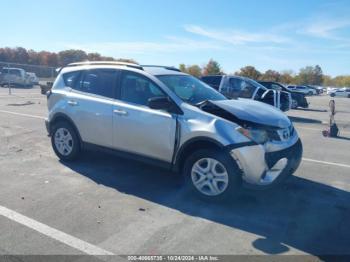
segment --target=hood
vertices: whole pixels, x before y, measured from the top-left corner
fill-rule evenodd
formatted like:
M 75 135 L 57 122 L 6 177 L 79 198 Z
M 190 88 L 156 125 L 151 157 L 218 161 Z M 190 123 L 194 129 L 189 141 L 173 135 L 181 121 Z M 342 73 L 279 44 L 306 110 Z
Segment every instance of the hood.
M 209 101 L 213 104 L 230 113 L 239 119 L 242 120 L 264 125 L 281 128 L 285 128 L 290 127 L 291 123 L 289 119 L 283 112 L 276 108 L 267 104 L 249 99 L 244 99 L 241 98 L 233 100 Z

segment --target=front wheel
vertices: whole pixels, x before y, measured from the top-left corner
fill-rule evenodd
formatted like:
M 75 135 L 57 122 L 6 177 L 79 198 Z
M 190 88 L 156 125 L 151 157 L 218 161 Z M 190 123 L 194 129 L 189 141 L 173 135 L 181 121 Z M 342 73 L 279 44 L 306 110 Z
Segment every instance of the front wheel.
M 313 95 L 313 92 L 310 91 L 309 93 L 308 91 L 308 95 L 311 96 Z
M 57 156 L 62 160 L 67 161 L 74 160 L 78 155 L 80 151 L 80 142 L 77 133 L 73 127 L 69 123 L 65 122 L 59 122 L 53 126 L 51 141 L 53 149 Z
M 184 171 L 186 186 L 189 190 L 201 198 L 208 200 L 224 200 L 232 196 L 238 192 L 241 184 L 241 173 L 235 161 L 230 157 L 228 153 L 215 150 L 203 149 L 195 152 L 189 157 L 185 163 Z

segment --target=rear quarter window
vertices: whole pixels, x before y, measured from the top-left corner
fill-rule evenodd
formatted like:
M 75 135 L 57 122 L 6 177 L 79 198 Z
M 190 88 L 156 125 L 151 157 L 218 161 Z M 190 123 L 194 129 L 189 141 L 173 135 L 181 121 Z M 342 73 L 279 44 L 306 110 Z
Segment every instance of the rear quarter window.
M 63 78 L 64 83 L 66 87 L 70 87 L 74 89 L 79 90 L 80 84 L 80 80 L 82 72 L 80 71 L 73 71 L 75 72 L 71 72 L 63 74 L 62 78 Z

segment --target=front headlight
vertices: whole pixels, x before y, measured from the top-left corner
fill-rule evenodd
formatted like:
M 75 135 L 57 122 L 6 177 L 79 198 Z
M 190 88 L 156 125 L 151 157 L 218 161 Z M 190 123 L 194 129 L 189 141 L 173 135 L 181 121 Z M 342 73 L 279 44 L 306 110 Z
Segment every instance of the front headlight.
M 237 130 L 237 131 L 251 140 L 259 144 L 264 144 L 268 139 L 268 135 L 266 131 L 265 130 L 248 128 L 239 127 L 235 129 Z

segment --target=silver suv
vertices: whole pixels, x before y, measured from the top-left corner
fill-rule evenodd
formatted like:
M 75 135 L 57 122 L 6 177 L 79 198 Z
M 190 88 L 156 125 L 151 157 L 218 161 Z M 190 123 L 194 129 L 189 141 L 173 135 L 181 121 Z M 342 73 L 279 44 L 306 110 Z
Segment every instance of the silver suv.
M 222 199 L 234 194 L 243 183 L 254 187 L 268 188 L 281 182 L 298 168 L 302 154 L 302 145 L 297 133 L 288 117 L 272 106 L 260 102 L 244 99 L 229 100 L 224 96 L 201 81 L 172 67 L 144 66 L 133 64 L 110 62 L 88 62 L 70 64 L 62 69 L 54 83 L 52 90 L 47 93 L 49 114 L 45 124 L 51 139 L 53 148 L 58 157 L 64 161 L 72 160 L 79 156 L 81 150 L 92 148 L 106 148 L 118 154 L 149 162 L 182 173 L 186 181 L 186 188 L 202 197 L 210 199 Z

